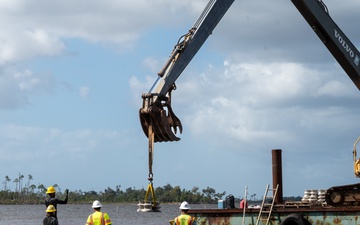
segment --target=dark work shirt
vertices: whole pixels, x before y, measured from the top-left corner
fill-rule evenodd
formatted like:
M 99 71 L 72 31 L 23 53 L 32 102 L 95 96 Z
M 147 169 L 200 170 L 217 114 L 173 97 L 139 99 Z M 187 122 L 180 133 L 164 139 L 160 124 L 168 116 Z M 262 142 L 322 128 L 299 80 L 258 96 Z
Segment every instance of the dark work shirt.
M 52 216 L 49 216 L 45 217 L 43 221 L 43 225 L 58 225 L 58 222 L 56 218 Z
M 68 196 L 66 196 L 65 200 L 61 200 L 56 198 L 51 198 L 49 195 L 49 197 L 45 199 L 45 203 L 46 209 L 49 205 L 53 205 L 55 208 L 56 210 L 57 208 L 57 204 L 67 204 L 68 198 Z M 53 212 L 55 213 L 55 217 L 57 218 L 57 211 Z

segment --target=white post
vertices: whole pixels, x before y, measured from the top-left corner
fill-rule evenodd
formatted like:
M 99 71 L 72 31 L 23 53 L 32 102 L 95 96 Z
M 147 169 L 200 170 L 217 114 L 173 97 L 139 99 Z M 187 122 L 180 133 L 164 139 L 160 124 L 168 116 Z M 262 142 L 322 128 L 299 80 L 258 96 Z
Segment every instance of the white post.
M 245 192 L 244 199 L 245 199 L 244 203 L 243 212 L 242 225 L 246 224 L 245 223 L 245 213 L 247 204 L 247 200 L 248 190 L 247 190 L 248 188 L 246 184 L 245 188 Z

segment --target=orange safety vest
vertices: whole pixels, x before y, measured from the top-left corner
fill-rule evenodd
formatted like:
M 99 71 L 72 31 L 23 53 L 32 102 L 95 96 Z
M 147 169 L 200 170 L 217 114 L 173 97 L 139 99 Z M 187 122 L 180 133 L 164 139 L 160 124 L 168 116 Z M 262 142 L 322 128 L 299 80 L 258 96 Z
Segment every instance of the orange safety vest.
M 96 211 L 97 212 L 95 212 L 89 216 L 87 221 L 86 225 L 111 225 L 112 223 L 112 222 L 108 214 L 104 212 L 104 213 Z
M 175 225 L 192 225 L 194 222 L 194 218 L 189 215 L 185 214 L 183 214 L 175 218 Z

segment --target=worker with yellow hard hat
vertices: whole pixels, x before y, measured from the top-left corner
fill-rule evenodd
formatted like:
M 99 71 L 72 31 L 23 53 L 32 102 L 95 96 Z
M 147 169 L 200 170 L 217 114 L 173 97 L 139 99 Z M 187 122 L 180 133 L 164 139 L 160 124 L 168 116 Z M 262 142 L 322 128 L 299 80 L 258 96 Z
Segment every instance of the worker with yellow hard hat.
M 58 225 L 58 221 L 56 217 L 55 218 L 56 209 L 53 205 L 49 205 L 46 210 L 46 216 L 43 220 L 43 225 Z
M 45 205 L 47 208 L 51 205 L 55 208 L 54 215 L 55 218 L 57 218 L 57 213 L 56 208 L 57 210 L 57 204 L 67 204 L 68 200 L 68 191 L 70 190 L 66 189 L 65 192 L 66 196 L 64 200 L 59 199 L 55 197 L 56 193 L 56 189 L 52 186 L 49 186 L 47 189 L 46 194 L 48 195 L 46 199 L 45 200 Z

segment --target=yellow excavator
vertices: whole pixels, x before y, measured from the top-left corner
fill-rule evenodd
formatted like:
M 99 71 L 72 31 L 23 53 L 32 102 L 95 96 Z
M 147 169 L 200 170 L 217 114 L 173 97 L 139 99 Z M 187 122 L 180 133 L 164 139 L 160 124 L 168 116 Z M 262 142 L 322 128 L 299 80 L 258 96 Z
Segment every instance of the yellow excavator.
M 328 189 L 325 193 L 325 199 L 327 204 L 336 207 L 347 205 L 360 205 L 360 183 L 355 183 L 357 184 L 352 184 L 339 186 L 335 186 Z M 353 151 L 354 169 L 354 173 L 357 178 L 360 178 L 360 159 L 357 159 L 356 144 L 360 141 L 360 137 L 358 137 L 354 144 Z
M 354 166 L 354 173 L 357 178 L 360 178 L 360 158 L 358 159 L 357 160 L 356 146 L 360 139 L 360 135 L 359 137 L 354 144 L 353 152 Z

